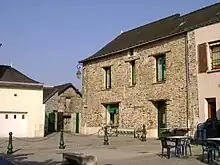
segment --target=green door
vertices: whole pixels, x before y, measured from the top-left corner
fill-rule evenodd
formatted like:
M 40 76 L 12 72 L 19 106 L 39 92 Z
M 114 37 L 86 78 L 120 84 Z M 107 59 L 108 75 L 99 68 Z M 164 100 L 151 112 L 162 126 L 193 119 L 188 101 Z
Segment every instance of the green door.
M 56 132 L 55 131 L 55 114 L 56 113 L 53 112 L 49 113 L 48 120 L 48 133 Z
M 79 112 L 77 112 L 76 115 L 76 133 L 79 133 Z
M 166 114 L 165 109 L 166 111 L 165 102 L 158 102 L 157 106 L 158 108 L 158 137 L 163 137 L 162 132 L 166 130 L 163 128 L 166 128 Z
M 108 105 L 107 108 L 110 114 L 110 120 L 111 124 L 116 125 L 120 124 L 119 123 L 119 105 L 117 104 L 111 104 L 113 105 Z

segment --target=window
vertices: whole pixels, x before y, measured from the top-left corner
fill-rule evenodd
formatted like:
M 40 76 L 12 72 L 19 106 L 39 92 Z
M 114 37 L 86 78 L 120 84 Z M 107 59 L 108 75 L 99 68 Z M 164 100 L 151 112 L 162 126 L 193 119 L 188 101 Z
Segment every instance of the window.
M 14 115 L 14 119 L 16 119 L 16 115 Z
M 165 81 L 166 77 L 166 60 L 165 55 L 163 55 L 156 58 L 156 78 L 157 82 L 164 81 Z
M 8 114 L 5 114 L 5 119 L 8 119 Z
M 217 45 L 211 46 L 210 47 L 211 51 L 212 65 L 212 69 L 220 69 L 220 44 Z
M 23 113 L 22 115 L 22 119 L 25 119 L 25 115 Z
M 71 106 L 71 99 L 72 98 L 68 97 L 66 99 L 66 111 L 70 111 L 71 109 L 70 104 Z
M 134 49 L 130 49 L 128 52 L 129 57 L 130 56 L 133 56 L 134 54 Z
M 111 88 L 111 67 L 106 67 L 104 68 L 105 72 L 105 88 L 107 89 Z
M 131 61 L 133 62 L 130 62 L 131 66 L 131 79 L 132 85 L 135 85 L 136 83 L 136 74 L 135 70 L 136 72 L 135 67 L 135 61 Z

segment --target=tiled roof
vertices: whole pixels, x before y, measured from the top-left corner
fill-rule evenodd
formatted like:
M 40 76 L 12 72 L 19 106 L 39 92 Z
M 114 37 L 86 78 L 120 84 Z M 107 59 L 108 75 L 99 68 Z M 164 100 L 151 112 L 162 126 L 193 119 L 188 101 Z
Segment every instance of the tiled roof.
M 127 49 L 145 44 L 169 37 L 175 35 L 179 34 L 201 27 L 220 22 L 220 3 L 217 3 L 195 11 L 182 16 L 180 14 L 176 14 L 145 25 L 139 27 L 128 31 L 121 34 L 97 52 L 91 56 L 79 62 L 81 63 L 107 56 L 123 51 Z
M 25 75 L 14 68 L 10 66 L 6 65 L 0 65 L 0 82 L 4 82 L 21 83 L 31 83 L 40 84 L 40 82 L 34 80 Z
M 48 101 L 46 100 L 49 100 L 54 94 L 58 93 L 58 95 L 62 94 L 65 90 L 71 87 L 72 88 L 76 91 L 76 93 L 80 95 L 81 98 L 82 96 L 78 89 L 76 89 L 74 85 L 71 83 L 67 83 L 65 84 L 64 84 L 52 87 L 44 87 L 43 92 L 43 101 L 44 103 Z

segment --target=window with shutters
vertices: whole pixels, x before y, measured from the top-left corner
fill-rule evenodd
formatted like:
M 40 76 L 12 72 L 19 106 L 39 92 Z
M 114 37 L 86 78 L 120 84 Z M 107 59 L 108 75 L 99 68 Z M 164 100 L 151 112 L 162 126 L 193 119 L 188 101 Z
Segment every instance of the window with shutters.
M 105 87 L 106 89 L 110 89 L 111 87 L 111 67 L 105 67 L 103 68 L 105 72 Z
M 209 66 L 208 56 L 207 49 L 207 43 L 201 43 L 203 44 L 199 44 L 198 47 L 198 72 L 200 73 L 204 73 L 208 70 Z
M 166 77 L 166 57 L 165 55 L 161 55 L 161 56 L 156 57 L 156 78 L 157 82 L 165 81 Z
M 212 67 L 213 71 L 215 69 L 220 69 L 220 43 L 215 43 L 217 44 L 210 44 L 210 51 L 211 57 Z

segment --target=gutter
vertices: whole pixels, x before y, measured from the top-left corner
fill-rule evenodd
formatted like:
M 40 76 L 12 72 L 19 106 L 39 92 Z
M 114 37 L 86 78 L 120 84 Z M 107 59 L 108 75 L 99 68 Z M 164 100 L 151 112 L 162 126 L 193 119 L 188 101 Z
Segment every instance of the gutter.
M 43 87 L 43 84 L 41 83 L 30 83 L 16 82 L 1 81 L 0 80 L 0 85 L 7 86 L 11 86 L 9 85 L 13 86 L 17 86 L 15 85 L 19 86 L 23 86 L 38 87 Z
M 185 40 L 185 60 L 186 76 L 186 110 L 187 110 L 186 114 L 187 118 L 186 117 L 187 122 L 186 120 L 187 129 L 189 129 L 189 122 L 188 124 L 189 118 L 189 65 L 188 50 L 188 38 L 186 33 Z

